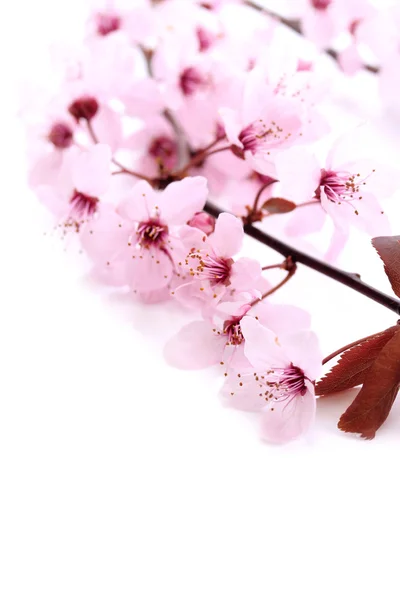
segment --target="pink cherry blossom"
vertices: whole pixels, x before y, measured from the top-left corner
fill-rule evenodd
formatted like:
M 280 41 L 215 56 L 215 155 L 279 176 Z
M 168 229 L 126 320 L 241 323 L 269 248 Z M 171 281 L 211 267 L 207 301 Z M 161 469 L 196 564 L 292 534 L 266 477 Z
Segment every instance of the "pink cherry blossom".
M 167 362 L 176 368 L 185 369 L 201 369 L 220 364 L 226 370 L 230 367 L 246 368 L 249 364 L 244 355 L 244 339 L 241 329 L 241 321 L 243 317 L 251 308 L 250 302 L 254 299 L 251 295 L 243 295 L 241 300 L 231 303 L 218 312 L 214 314 L 214 318 L 207 318 L 189 323 L 180 330 L 165 346 L 164 353 Z
M 375 235 L 387 232 L 388 223 L 378 199 L 385 198 L 385 188 L 391 193 L 389 180 L 385 183 L 379 175 L 379 165 L 373 161 L 359 160 L 354 159 L 341 162 L 340 155 L 343 145 L 347 143 L 346 138 L 340 140 L 333 146 L 324 164 L 308 151 L 298 148 L 293 148 L 280 154 L 276 159 L 277 177 L 280 181 L 280 195 L 299 204 L 310 203 L 306 207 L 296 210 L 287 229 L 292 234 L 308 234 L 318 230 L 322 227 L 326 217 L 330 216 L 336 227 L 346 233 L 351 225 Z M 386 178 L 386 169 L 382 169 L 384 174 L 383 180 Z
M 185 283 L 176 288 L 173 293 L 177 300 L 188 306 L 195 307 L 201 307 L 205 304 L 216 303 L 225 293 L 228 286 L 236 292 L 253 290 L 261 275 L 261 267 L 257 260 L 246 258 L 240 258 L 236 260 L 232 259 L 240 250 L 243 242 L 244 234 L 242 222 L 237 218 L 228 213 L 222 213 L 217 219 L 214 232 L 209 236 L 197 229 L 187 229 L 181 238 L 187 253 L 181 265 L 181 276 Z
M 304 311 L 296 307 L 259 302 L 254 294 L 242 292 L 231 297 L 229 292 L 215 308 L 210 315 L 201 320 L 192 322 L 184 326 L 167 344 L 165 348 L 165 355 L 167 360 L 171 365 L 181 369 L 201 369 L 214 365 L 221 364 L 227 377 L 230 369 L 247 369 L 250 365 L 245 353 L 246 337 L 243 333 L 241 325 L 244 317 L 262 324 L 267 327 L 273 327 L 276 332 L 282 335 L 310 327 L 310 316 Z
M 239 109 L 223 108 L 220 112 L 228 140 L 239 152 L 243 152 L 244 158 L 250 162 L 254 169 L 263 174 L 270 175 L 274 173 L 271 157 L 271 151 L 293 144 L 297 135 L 301 132 L 302 123 L 297 103 L 290 99 L 276 94 L 265 81 L 263 72 L 256 68 L 249 73 L 244 90 L 242 104 Z
M 110 167 L 111 152 L 109 146 L 102 144 L 98 144 L 84 151 L 74 148 L 59 175 L 56 185 L 44 185 L 36 187 L 36 192 L 39 198 L 55 216 L 59 225 L 64 232 L 70 230 L 82 232 L 89 222 L 91 222 L 98 209 L 100 200 L 106 193 L 110 183 L 111 174 Z
M 245 317 L 241 323 L 242 333 L 246 340 L 244 351 L 253 368 L 238 372 L 232 370 L 228 375 L 224 387 L 223 394 L 228 397 L 230 405 L 241 410 L 261 412 L 261 436 L 267 441 L 275 443 L 287 442 L 296 438 L 305 433 L 312 425 L 315 417 L 316 403 L 314 388 L 314 381 L 320 375 L 322 359 L 316 336 L 311 331 L 303 331 L 279 336 L 250 317 Z
M 173 129 L 169 122 L 164 118 L 160 116 L 155 116 L 144 121 L 143 126 L 122 142 L 124 147 L 132 151 L 135 155 L 132 161 L 132 166 L 138 171 L 150 177 L 155 177 L 166 172 L 170 172 L 177 168 L 178 152 L 178 146 Z
M 168 286 L 176 270 L 181 248 L 178 236 L 178 229 L 183 225 L 197 212 L 202 209 L 207 198 L 207 189 L 206 180 L 200 176 L 170 184 L 163 192 L 155 192 L 147 182 L 142 181 L 135 184 L 119 203 L 115 212 L 111 216 L 109 210 L 104 211 L 100 206 L 96 219 L 92 222 L 90 230 L 86 230 L 82 243 L 85 249 L 93 261 L 97 271 L 103 273 L 105 279 L 107 272 L 110 283 L 121 285 L 129 285 L 131 289 L 141 293 L 146 293 L 162 289 Z

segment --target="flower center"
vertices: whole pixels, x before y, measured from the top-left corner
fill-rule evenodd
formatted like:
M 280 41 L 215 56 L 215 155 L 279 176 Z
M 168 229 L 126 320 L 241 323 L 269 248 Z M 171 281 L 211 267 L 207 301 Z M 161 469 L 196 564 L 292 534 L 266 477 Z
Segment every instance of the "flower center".
M 317 199 L 320 199 L 321 194 L 320 190 L 323 188 L 328 199 L 332 202 L 340 204 L 343 201 L 350 202 L 357 199 L 361 201 L 362 197 L 360 194 L 360 186 L 365 184 L 365 180 L 360 179 L 360 174 L 354 174 L 344 171 L 328 171 L 322 168 L 321 172 L 320 187 L 316 190 L 315 195 Z
M 148 154 L 153 157 L 163 165 L 166 169 L 171 170 L 174 168 L 176 162 L 177 154 L 177 145 L 175 141 L 170 138 L 166 136 L 160 136 L 153 139 L 148 149 Z
M 184 95 L 187 96 L 193 95 L 195 93 L 201 88 L 205 86 L 207 82 L 202 74 L 199 70 L 194 67 L 189 67 L 183 71 L 180 76 L 180 87 Z
M 208 280 L 213 287 L 219 284 L 227 286 L 230 284 L 230 280 L 231 268 L 234 262 L 233 260 L 215 256 L 201 251 L 197 251 L 193 248 L 187 257 L 185 263 L 189 268 L 189 274 L 194 277 L 201 280 Z
M 243 129 L 239 135 L 239 139 L 243 146 L 243 151 L 249 151 L 253 154 L 263 152 L 268 154 L 268 150 L 280 144 L 281 142 L 286 141 L 291 134 L 285 134 L 282 128 L 274 121 L 268 124 L 264 122 L 265 121 L 261 119 Z
M 121 21 L 120 17 L 114 14 L 101 13 L 97 15 L 97 33 L 101 36 L 105 36 L 111 33 L 120 29 L 121 25 Z
M 137 237 L 137 241 L 141 246 L 146 248 L 155 247 L 162 247 L 168 235 L 168 227 L 160 222 L 158 219 L 151 219 L 148 221 L 139 223 L 136 232 Z
M 53 125 L 48 135 L 48 140 L 57 148 L 61 149 L 65 149 L 71 146 L 73 142 L 73 134 L 72 130 L 69 126 L 65 124 L 60 122 Z
M 241 328 L 241 324 L 240 320 L 232 320 L 230 321 L 225 321 L 223 330 L 223 334 L 227 336 L 228 340 L 227 345 L 237 346 L 241 345 L 244 339 Z
M 82 193 L 75 189 L 69 201 L 71 207 L 69 213 L 68 217 L 63 225 L 65 229 L 74 228 L 78 232 L 83 224 L 96 212 L 99 199 Z
M 307 379 L 302 369 L 292 364 L 283 368 L 274 368 L 268 371 L 266 376 L 255 375 L 256 380 L 260 383 L 260 387 L 264 387 L 263 384 L 268 388 L 264 391 L 265 401 L 272 400 L 290 402 L 298 395 L 305 396 L 307 389 L 305 382 Z
M 317 10 L 326 10 L 329 6 L 331 4 L 332 0 L 311 0 L 312 4 L 313 7 Z

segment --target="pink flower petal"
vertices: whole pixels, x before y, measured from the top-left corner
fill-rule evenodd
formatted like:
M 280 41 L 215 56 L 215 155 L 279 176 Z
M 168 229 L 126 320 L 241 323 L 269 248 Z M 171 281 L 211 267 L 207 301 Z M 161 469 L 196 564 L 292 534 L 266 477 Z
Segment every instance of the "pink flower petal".
M 240 219 L 228 213 L 221 213 L 216 221 L 214 233 L 210 237 L 210 241 L 217 256 L 228 258 L 232 257 L 240 251 L 243 242 L 244 234 L 243 225 Z
M 128 244 L 131 232 L 131 227 L 117 214 L 112 206 L 101 203 L 98 211 L 92 219 L 89 226 L 84 228 L 80 236 L 81 242 L 84 249 L 96 265 L 105 266 L 107 262 L 112 262 L 116 256 L 121 255 L 125 251 L 128 257 L 129 248 Z
M 232 288 L 239 291 L 244 290 L 244 291 L 256 288 L 262 274 L 261 266 L 258 261 L 250 258 L 243 257 L 239 259 L 232 265 L 230 281 Z
M 260 386 L 252 373 L 246 373 L 241 371 L 239 379 L 236 371 L 230 371 L 225 379 L 221 393 L 224 399 L 224 404 L 228 407 L 247 412 L 258 412 L 265 408 L 266 404 L 264 395 L 261 391 Z
M 207 180 L 203 177 L 187 177 L 181 181 L 171 183 L 159 197 L 158 204 L 162 219 L 170 225 L 182 225 L 188 222 L 195 213 L 202 210 L 207 199 L 208 195 Z
M 323 356 L 320 347 L 318 339 L 314 332 L 307 330 L 280 336 L 280 340 L 287 356 L 294 365 L 300 368 L 311 381 L 317 380 L 321 373 Z
M 110 147 L 104 144 L 97 144 L 86 151 L 75 153 L 71 160 L 72 176 L 74 185 L 77 190 L 90 196 L 99 197 L 106 191 L 110 182 L 111 173 L 110 169 L 111 153 Z
M 154 207 L 157 203 L 158 199 L 158 195 L 146 181 L 138 181 L 133 187 L 130 192 L 127 193 L 125 199 L 121 201 L 117 209 L 118 214 L 125 219 L 136 222 L 139 222 L 148 220 Z
M 277 154 L 275 161 L 278 181 L 280 181 L 279 192 L 282 197 L 298 204 L 310 201 L 312 199 L 320 181 L 321 168 L 315 156 L 303 148 L 298 147 L 294 147 Z
M 297 438 L 306 432 L 312 425 L 315 419 L 316 405 L 315 395 L 313 391 L 313 386 L 307 385 L 308 389 L 304 396 L 297 395 L 289 401 L 271 401 L 262 412 L 261 421 L 261 435 L 264 440 L 273 443 L 285 443 Z
M 326 213 L 323 209 L 320 203 L 295 210 L 290 218 L 285 230 L 289 236 L 295 236 L 312 234 L 321 230 L 326 220 Z
M 126 264 L 128 282 L 132 290 L 140 292 L 149 292 L 167 287 L 173 275 L 173 266 L 171 261 L 165 252 L 157 248 L 146 249 L 134 249 Z
M 287 365 L 288 361 L 284 350 L 281 345 L 276 333 L 263 326 L 253 317 L 245 316 L 241 321 L 241 327 L 243 335 L 245 339 L 245 355 L 252 365 L 257 370 L 262 370 L 268 368 L 268 366 L 283 367 Z
M 311 325 L 311 316 L 304 310 L 298 307 L 289 305 L 280 305 L 268 303 L 265 301 L 256 305 L 253 309 L 251 314 L 258 317 L 258 321 L 264 326 L 280 335 L 285 334 L 292 333 L 299 330 L 309 329 Z
M 216 335 L 213 331 L 213 325 L 207 321 L 195 321 L 185 326 L 166 344 L 164 352 L 165 357 L 169 364 L 181 369 L 202 369 L 217 364 L 221 361 L 226 341 L 224 337 Z

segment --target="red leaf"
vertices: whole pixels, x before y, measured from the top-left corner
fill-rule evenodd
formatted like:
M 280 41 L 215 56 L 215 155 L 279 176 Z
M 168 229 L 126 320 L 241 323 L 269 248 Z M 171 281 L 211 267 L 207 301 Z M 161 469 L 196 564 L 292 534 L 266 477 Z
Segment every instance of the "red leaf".
M 400 386 L 400 328 L 393 337 L 387 342 L 373 363 L 366 376 L 361 390 L 351 405 L 341 417 L 337 427 L 346 432 L 359 433 L 364 439 L 373 439 L 377 430 L 385 421 L 390 411 Z
M 385 271 L 391 284 L 393 290 L 398 297 L 400 297 L 400 236 L 387 236 L 383 237 L 379 237 L 372 239 L 372 243 L 378 253 L 384 264 Z
M 294 202 L 281 198 L 271 198 L 263 204 L 262 208 L 266 210 L 272 214 L 278 214 L 287 213 L 292 211 L 296 208 L 296 204 Z
M 395 326 L 386 330 L 370 336 L 369 338 L 343 353 L 338 362 L 316 385 L 316 391 L 317 395 L 324 395 L 343 391 L 362 384 L 367 374 L 368 370 L 384 346 L 394 335 L 400 326 Z

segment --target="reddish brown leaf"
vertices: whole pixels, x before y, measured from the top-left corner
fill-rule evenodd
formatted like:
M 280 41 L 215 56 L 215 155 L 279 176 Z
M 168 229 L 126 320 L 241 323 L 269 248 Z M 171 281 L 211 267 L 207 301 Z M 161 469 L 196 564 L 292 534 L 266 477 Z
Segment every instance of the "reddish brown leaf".
M 400 297 L 400 236 L 386 236 L 374 238 L 371 242 L 377 251 L 384 264 L 385 271 L 391 284 L 393 290 L 398 297 Z
M 400 328 L 393 337 L 387 342 L 371 366 L 366 376 L 361 390 L 351 405 L 341 417 L 337 427 L 346 432 L 359 433 L 364 439 L 372 439 L 379 428 L 385 421 L 390 411 L 400 386 Z
M 292 211 L 296 208 L 296 204 L 294 202 L 281 198 L 270 198 L 263 204 L 262 208 L 266 210 L 272 214 L 278 214 L 287 213 Z
M 316 385 L 316 391 L 317 395 L 324 395 L 339 392 L 362 384 L 367 374 L 368 370 L 384 346 L 394 335 L 400 326 L 395 326 L 386 330 L 370 336 L 369 338 L 343 353 L 338 362 Z

